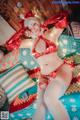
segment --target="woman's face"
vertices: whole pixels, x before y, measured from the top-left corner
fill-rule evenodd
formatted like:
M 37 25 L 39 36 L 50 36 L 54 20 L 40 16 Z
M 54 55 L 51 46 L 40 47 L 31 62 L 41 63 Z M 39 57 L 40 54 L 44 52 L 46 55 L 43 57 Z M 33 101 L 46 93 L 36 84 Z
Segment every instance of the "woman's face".
M 40 24 L 40 23 L 34 20 L 35 21 L 31 20 L 33 21 L 29 21 L 29 24 L 25 26 L 29 27 L 28 28 L 28 30 L 26 30 L 25 35 L 32 38 L 33 39 L 38 38 L 38 36 L 39 36 L 41 31 Z M 24 40 L 21 45 L 20 47 L 23 48 L 24 47 L 28 48 L 32 48 L 34 43 L 34 40 L 28 39 L 26 40 Z
M 39 35 L 41 31 L 40 24 L 38 22 L 34 21 L 33 20 L 32 26 L 30 28 L 32 33 L 37 36 Z
M 41 32 L 40 22 L 39 22 L 37 18 L 33 17 L 28 18 L 26 21 L 25 19 L 24 26 L 28 28 L 29 30 L 26 31 L 26 35 L 30 37 L 35 38 L 39 36 Z

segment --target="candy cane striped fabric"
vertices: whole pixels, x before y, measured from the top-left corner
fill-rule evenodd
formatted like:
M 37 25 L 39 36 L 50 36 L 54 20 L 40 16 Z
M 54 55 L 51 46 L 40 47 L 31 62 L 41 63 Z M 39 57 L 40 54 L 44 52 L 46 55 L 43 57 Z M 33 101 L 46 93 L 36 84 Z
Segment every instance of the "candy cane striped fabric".
M 23 67 L 21 64 L 18 64 L 16 65 L 12 68 L 8 70 L 8 71 L 1 74 L 0 75 L 0 83 L 3 88 L 4 88 L 6 93 L 10 103 L 17 95 L 18 95 L 25 90 L 35 85 L 35 82 L 31 79 L 27 73 L 27 72 Z

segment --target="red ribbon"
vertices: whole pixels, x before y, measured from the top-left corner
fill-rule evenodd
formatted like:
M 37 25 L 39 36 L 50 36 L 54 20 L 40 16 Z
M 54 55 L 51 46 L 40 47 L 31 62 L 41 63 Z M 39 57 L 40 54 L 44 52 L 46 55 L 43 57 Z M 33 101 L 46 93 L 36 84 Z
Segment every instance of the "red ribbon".
M 51 24 L 58 28 L 66 28 L 68 24 L 68 18 L 67 20 L 68 14 L 68 12 L 64 11 L 62 12 L 61 12 L 57 15 L 52 17 L 46 21 L 45 22 L 43 25 L 45 27 L 46 27 L 50 24 Z
M 39 67 L 32 70 L 28 71 L 27 71 L 31 78 L 38 78 L 37 73 L 40 72 L 40 68 Z
M 6 42 L 6 46 L 7 50 L 11 51 L 19 47 L 21 43 L 21 38 L 20 40 L 21 35 L 25 32 L 26 29 L 21 28 L 18 32 L 17 32 Z
M 34 17 L 34 16 L 32 12 L 33 11 L 28 11 L 30 12 L 26 13 L 25 18 Z

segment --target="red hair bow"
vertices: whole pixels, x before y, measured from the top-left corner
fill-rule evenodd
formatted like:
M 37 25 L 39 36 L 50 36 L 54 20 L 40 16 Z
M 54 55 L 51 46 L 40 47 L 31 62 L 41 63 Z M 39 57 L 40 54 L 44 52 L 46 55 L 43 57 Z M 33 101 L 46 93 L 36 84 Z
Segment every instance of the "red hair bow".
M 34 17 L 33 13 L 30 11 L 27 13 L 26 12 L 25 18 Z

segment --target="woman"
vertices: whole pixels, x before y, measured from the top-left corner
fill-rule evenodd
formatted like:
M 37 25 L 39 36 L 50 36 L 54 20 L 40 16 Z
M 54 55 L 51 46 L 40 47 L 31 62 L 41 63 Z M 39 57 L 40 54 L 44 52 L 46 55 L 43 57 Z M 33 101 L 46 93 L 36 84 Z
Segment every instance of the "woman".
M 4 68 L 0 66 L 0 71 L 1 69 L 3 70 L 7 68 L 7 69 L 12 66 L 19 61 L 20 62 L 24 65 L 24 67 L 28 69 L 28 70 L 33 69 L 34 69 L 36 63 L 36 67 L 40 67 L 41 69 L 41 71 L 39 81 L 40 86 L 38 88 L 38 97 L 39 95 L 38 102 L 38 108 L 34 116 L 33 115 L 33 120 L 44 120 L 45 118 L 46 106 L 53 116 L 55 120 L 69 120 L 69 118 L 68 114 L 66 110 L 60 101 L 59 98 L 63 95 L 70 84 L 72 77 L 72 68 L 68 66 L 70 65 L 64 64 L 64 63 L 57 55 L 57 48 L 55 44 L 53 43 L 56 43 L 56 39 L 54 42 L 55 30 L 58 37 L 56 38 L 57 40 L 59 36 L 62 32 L 66 26 L 65 24 L 63 26 L 62 22 L 64 23 L 63 21 L 66 21 L 66 17 L 63 16 L 63 20 L 62 17 L 59 19 L 57 20 L 61 20 L 63 22 L 57 21 L 55 22 L 57 23 L 56 26 L 49 32 L 45 32 L 44 34 L 44 29 L 41 28 L 40 25 L 39 21 L 34 17 L 28 16 L 27 19 L 24 20 L 24 27 L 27 28 L 26 34 L 30 37 L 30 39 L 24 40 L 22 42 L 18 50 L 15 50 L 9 55 L 5 56 L 5 58 L 1 63 L 0 65 L 3 66 L 2 64 L 5 63 L 7 64 L 6 60 L 8 57 L 9 56 L 9 60 L 11 64 L 10 63 L 8 67 L 5 64 Z M 43 82 L 46 80 L 43 78 L 46 76 L 48 78 L 49 84 L 46 88 L 45 86 L 47 82 Z M 15 61 L 11 63 L 11 59 L 10 59 L 13 55 L 14 54 Z M 47 34 L 51 36 L 49 36 L 49 40 L 45 39 Z M 56 74 L 57 74 L 55 78 L 54 75 L 51 74 L 57 71 Z M 35 53 L 36 59 L 33 57 L 32 52 L 32 50 L 34 55 Z M 56 18 L 56 19 L 59 17 L 59 16 Z M 52 19 L 53 21 L 55 20 L 53 19 Z M 59 32 L 60 30 L 60 34 Z M 37 58 L 37 62 L 36 60 Z M 45 76 L 43 77 L 41 76 Z

